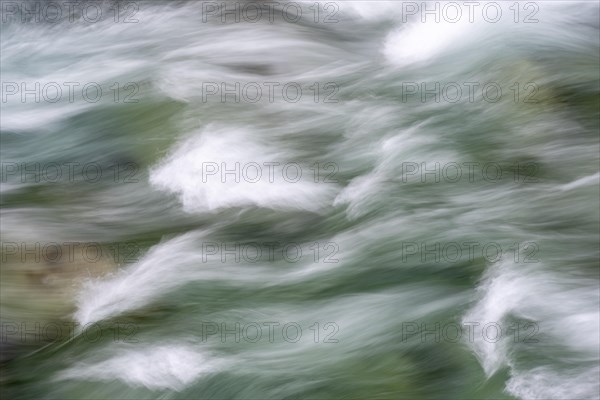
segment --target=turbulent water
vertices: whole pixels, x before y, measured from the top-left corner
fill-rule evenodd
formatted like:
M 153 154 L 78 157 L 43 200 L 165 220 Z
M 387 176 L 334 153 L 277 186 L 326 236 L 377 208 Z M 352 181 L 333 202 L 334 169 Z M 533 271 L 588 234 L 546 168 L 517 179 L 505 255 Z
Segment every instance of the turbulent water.
M 91 8 L 3 1 L 1 36 L 1 142 L 2 326 L 1 395 L 7 399 L 176 399 L 357 398 L 380 399 L 587 399 L 600 398 L 599 183 L 600 32 L 598 2 L 543 2 L 501 3 L 501 18 L 480 4 L 469 22 L 468 9 L 461 1 L 462 18 L 453 24 L 454 11 L 439 2 L 440 19 L 423 9 L 435 10 L 436 3 L 386 2 L 272 2 L 260 15 L 245 2 L 228 2 L 229 16 L 220 9 L 222 1 L 122 2 L 95 2 Z M 41 16 L 28 12 L 40 5 Z

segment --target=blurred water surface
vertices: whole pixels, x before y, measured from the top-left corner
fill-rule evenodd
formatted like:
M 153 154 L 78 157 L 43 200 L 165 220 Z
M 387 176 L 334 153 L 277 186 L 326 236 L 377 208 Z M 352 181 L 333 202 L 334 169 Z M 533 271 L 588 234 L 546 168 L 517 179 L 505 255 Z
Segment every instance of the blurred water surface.
M 599 397 L 599 88 L 599 8 L 596 2 L 537 2 L 536 23 L 521 23 L 530 10 L 522 7 L 516 24 L 506 2 L 502 20 L 451 23 L 407 15 L 400 2 L 297 2 L 304 14 L 292 23 L 281 16 L 286 2 L 274 7 L 273 19 L 222 21 L 212 2 L 184 1 L 123 2 L 116 22 L 112 3 L 98 2 L 105 18 L 91 24 L 79 15 L 56 22 L 24 20 L 4 10 L 1 34 L 3 96 L 1 118 L 2 349 L 1 380 L 3 398 L 120 399 L 371 398 L 422 399 L 587 399 Z M 7 83 L 80 83 L 71 100 L 65 91 L 56 103 L 12 94 Z M 36 244 L 73 243 L 75 257 L 54 262 L 25 255 Z M 233 166 L 261 165 L 263 177 L 254 183 L 207 167 Z M 21 326 L 67 326 L 55 341 L 29 333 L 23 341 Z M 93 262 L 80 249 L 90 242 L 103 249 L 121 249 L 120 256 Z M 262 97 L 228 95 L 221 101 L 221 83 L 232 89 L 261 86 Z M 74 166 L 73 178 L 50 179 L 51 164 Z M 258 243 L 264 251 L 258 261 L 236 249 Z M 491 81 L 503 91 L 499 98 L 480 89 Z M 76 169 L 89 164 L 104 173 L 85 175 Z M 103 327 L 99 336 L 81 331 L 86 326 Z M 104 95 L 91 102 L 98 84 Z M 480 83 L 469 97 L 468 82 Z M 88 94 L 80 89 L 94 82 Z

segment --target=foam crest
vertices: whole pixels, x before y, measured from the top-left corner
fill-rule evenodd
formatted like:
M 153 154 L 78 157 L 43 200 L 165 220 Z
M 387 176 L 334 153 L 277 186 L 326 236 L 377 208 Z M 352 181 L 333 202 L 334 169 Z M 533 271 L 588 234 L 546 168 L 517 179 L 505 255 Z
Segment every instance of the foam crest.
M 181 391 L 202 376 L 217 370 L 216 364 L 205 355 L 190 346 L 182 345 L 162 345 L 139 348 L 132 348 L 120 349 L 119 354 L 105 360 L 81 362 L 61 373 L 56 378 L 60 380 L 82 380 L 108 382 L 119 381 L 135 387 L 143 387 L 153 390 L 161 390 L 168 389 Z
M 335 187 L 331 184 L 314 182 L 308 166 L 292 165 L 293 154 L 268 146 L 255 134 L 243 129 L 216 129 L 211 127 L 203 132 L 183 141 L 172 154 L 158 166 L 151 171 L 150 182 L 157 188 L 177 195 L 186 212 L 213 212 L 220 209 L 240 207 L 260 207 L 285 210 L 301 210 L 317 212 L 330 205 L 335 193 Z

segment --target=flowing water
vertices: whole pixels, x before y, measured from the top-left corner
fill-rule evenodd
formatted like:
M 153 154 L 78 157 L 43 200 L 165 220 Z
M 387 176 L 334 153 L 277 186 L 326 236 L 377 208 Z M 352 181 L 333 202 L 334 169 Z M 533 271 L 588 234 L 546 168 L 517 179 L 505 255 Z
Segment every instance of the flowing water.
M 222 22 L 218 1 L 125 2 L 97 2 L 84 13 L 77 7 L 58 18 L 45 2 L 3 2 L 1 36 L 2 109 L 1 116 L 2 351 L 1 392 L 4 399 L 175 399 L 357 398 L 382 399 L 588 399 L 599 398 L 599 161 L 599 7 L 597 2 L 502 3 L 502 17 L 494 23 L 477 8 L 470 23 L 466 14 L 456 23 L 422 13 L 420 2 L 280 2 L 258 16 L 245 2 Z M 40 19 L 25 12 L 38 4 L 47 12 Z

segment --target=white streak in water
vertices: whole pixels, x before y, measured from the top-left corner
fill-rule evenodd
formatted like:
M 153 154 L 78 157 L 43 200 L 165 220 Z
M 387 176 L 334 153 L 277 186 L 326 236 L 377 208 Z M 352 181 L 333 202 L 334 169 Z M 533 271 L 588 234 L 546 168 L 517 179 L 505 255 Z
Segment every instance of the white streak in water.
M 134 387 L 145 387 L 152 390 L 161 390 L 168 389 L 180 391 L 202 376 L 217 371 L 217 363 L 190 346 L 178 345 L 147 346 L 147 347 L 119 349 L 119 355 L 100 361 L 90 361 L 78 363 L 57 375 L 57 380 L 81 380 L 106 382 L 119 381 Z M 115 348 L 106 351 L 114 352 Z M 101 358 L 99 354 L 96 358 Z

